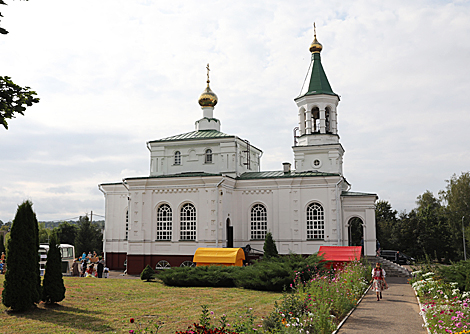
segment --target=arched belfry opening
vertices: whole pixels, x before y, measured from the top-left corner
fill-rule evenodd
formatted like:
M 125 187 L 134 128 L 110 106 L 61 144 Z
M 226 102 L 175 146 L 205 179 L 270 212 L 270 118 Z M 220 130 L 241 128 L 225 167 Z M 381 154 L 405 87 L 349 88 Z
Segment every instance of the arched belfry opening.
M 320 131 L 320 112 L 318 107 L 314 107 L 311 111 L 312 119 L 312 133 L 319 133 Z
M 227 244 L 227 248 L 233 248 L 233 226 L 231 226 L 230 218 L 227 218 L 226 221 L 226 234 Z
M 349 219 L 348 224 L 348 245 L 350 246 L 364 246 L 364 240 L 363 242 L 364 232 L 364 224 L 362 219 L 357 217 L 354 217 Z M 363 247 L 362 252 L 364 252 L 364 247 Z
M 328 106 L 325 110 L 325 129 L 326 133 L 331 133 L 330 124 L 330 109 Z

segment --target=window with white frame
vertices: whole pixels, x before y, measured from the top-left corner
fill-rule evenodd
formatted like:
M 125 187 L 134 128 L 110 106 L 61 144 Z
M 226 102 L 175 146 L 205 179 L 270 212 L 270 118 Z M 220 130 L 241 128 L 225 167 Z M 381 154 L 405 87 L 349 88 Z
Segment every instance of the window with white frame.
M 174 154 L 174 165 L 181 165 L 181 155 L 180 151 L 176 151 Z
M 125 221 L 125 240 L 128 240 L 128 236 L 129 224 L 129 212 L 130 211 L 126 210 Z
M 260 204 L 257 204 L 252 207 L 251 212 L 251 239 L 254 240 L 260 239 L 264 240 L 267 232 L 267 211 L 264 205 Z
M 183 205 L 180 211 L 180 240 L 196 240 L 196 209 L 193 204 L 188 203 Z
M 311 203 L 307 208 L 307 240 L 319 239 L 323 240 L 324 238 L 325 223 L 324 222 L 324 212 L 323 208 L 320 204 L 316 203 Z
M 211 149 L 207 149 L 205 152 L 205 163 L 212 163 L 213 161 L 213 156 L 212 151 Z
M 171 240 L 172 232 L 172 212 L 171 207 L 167 204 L 163 204 L 158 207 L 157 214 L 157 231 L 156 240 Z

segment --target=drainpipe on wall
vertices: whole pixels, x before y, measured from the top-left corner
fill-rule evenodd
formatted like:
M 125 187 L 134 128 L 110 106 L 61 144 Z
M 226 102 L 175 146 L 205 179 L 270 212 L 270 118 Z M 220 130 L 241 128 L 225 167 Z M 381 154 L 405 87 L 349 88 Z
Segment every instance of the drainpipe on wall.
M 131 203 L 129 189 L 125 179 L 122 179 L 122 183 L 125 188 L 127 189 L 128 193 L 128 220 L 129 226 L 132 226 L 130 216 L 131 218 L 131 210 L 130 205 Z M 127 270 L 129 263 L 128 259 L 129 241 L 129 236 L 127 242 L 126 257 L 126 264 L 124 274 L 128 275 L 127 274 Z M 130 233 L 127 235 L 130 236 Z
M 341 217 L 340 211 L 341 209 L 340 197 L 339 186 L 342 181 L 342 177 L 335 185 L 336 189 L 336 208 L 337 214 L 336 213 L 337 224 L 337 233 L 338 237 L 337 240 L 338 246 L 342 246 L 342 222 L 340 221 Z
M 219 228 L 218 224 L 219 220 L 219 186 L 224 182 L 225 178 L 225 176 L 222 176 L 222 178 L 215 188 L 216 188 L 216 248 L 218 248 L 218 243 L 219 239 L 218 236 Z
M 104 261 L 106 264 L 106 219 L 106 209 L 105 211 L 105 225 L 103 231 L 103 247 Z M 102 192 L 105 198 L 105 204 L 106 202 L 106 198 L 107 198 L 106 194 L 102 188 L 101 185 L 98 185 L 99 190 Z

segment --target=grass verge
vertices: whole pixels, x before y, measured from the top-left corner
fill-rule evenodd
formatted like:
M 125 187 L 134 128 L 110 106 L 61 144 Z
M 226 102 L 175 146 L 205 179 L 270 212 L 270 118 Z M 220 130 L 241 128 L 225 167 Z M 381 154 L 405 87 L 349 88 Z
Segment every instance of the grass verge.
M 253 291 L 236 288 L 188 288 L 168 287 L 159 282 L 144 282 L 139 279 L 101 279 L 65 277 L 66 297 L 59 306 L 49 307 L 42 302 L 37 309 L 22 313 L 15 313 L 7 312 L 4 305 L 0 303 L 0 333 L 7 333 L 114 333 L 127 333 L 135 326 L 130 326 L 129 319 L 134 318 L 137 323 L 141 322 L 145 324 L 149 321 L 162 321 L 166 323 L 159 333 L 173 333 L 177 330 L 184 330 L 191 324 L 198 321 L 201 310 L 201 305 L 208 305 L 209 309 L 219 314 L 226 313 L 231 319 L 239 313 L 243 313 L 248 306 L 252 308 L 259 323 L 261 316 L 267 316 L 273 309 L 274 301 L 279 300 L 282 296 L 278 293 Z M 0 294 L 3 287 L 4 276 L 0 275 Z

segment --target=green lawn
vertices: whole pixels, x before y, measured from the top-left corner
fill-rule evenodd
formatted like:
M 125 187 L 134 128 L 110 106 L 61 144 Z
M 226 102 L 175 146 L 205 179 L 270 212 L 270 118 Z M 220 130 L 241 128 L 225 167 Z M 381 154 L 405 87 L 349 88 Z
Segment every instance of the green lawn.
M 129 329 L 136 329 L 129 324 L 129 318 L 135 318 L 136 322 L 143 322 L 160 320 L 166 323 L 159 333 L 173 333 L 177 330 L 183 330 L 198 320 L 201 309 L 200 305 L 206 304 L 218 317 L 224 313 L 230 318 L 243 311 L 248 307 L 252 307 L 258 320 L 263 316 L 267 316 L 273 309 L 274 302 L 282 297 L 279 293 L 262 292 L 233 288 L 182 288 L 168 287 L 159 282 L 146 283 L 138 279 L 107 279 L 77 278 L 65 277 L 64 281 L 67 289 L 65 299 L 57 307 L 48 307 L 41 303 L 37 309 L 24 313 L 15 313 L 7 312 L 4 305 L 0 304 L 0 333 L 93 333 L 97 332 L 128 333 Z M 4 275 L 0 275 L 0 291 L 3 290 Z

